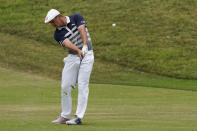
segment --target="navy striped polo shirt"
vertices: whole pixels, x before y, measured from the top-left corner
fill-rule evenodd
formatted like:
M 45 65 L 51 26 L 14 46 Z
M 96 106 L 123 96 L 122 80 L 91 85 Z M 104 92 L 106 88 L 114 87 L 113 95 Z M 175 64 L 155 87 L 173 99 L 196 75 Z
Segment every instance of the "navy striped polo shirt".
M 83 40 L 82 42 L 81 36 L 78 30 L 78 27 L 82 25 L 85 25 L 86 30 L 87 34 L 87 38 L 88 38 L 87 42 L 88 50 L 92 50 L 93 48 L 92 49 L 92 44 L 90 36 L 88 32 L 87 26 L 84 19 L 82 15 L 78 14 L 76 14 L 69 16 L 65 16 L 67 20 L 67 26 L 63 27 L 56 28 L 56 30 L 54 34 L 54 39 L 61 45 L 62 45 L 64 40 L 68 39 L 75 45 L 80 49 L 82 49 L 83 45 Z M 69 49 L 68 48 L 68 53 L 71 54 L 77 54 L 77 53 Z

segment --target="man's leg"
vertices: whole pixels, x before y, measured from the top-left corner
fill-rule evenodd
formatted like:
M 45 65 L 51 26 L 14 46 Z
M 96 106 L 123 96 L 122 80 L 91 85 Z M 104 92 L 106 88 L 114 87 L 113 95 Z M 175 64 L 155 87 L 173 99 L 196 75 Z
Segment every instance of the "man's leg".
M 72 89 L 76 84 L 76 82 L 78 74 L 80 63 L 80 59 L 77 57 L 71 56 L 73 57 L 67 57 L 65 60 L 65 64 L 62 74 L 61 94 L 61 98 L 62 110 L 61 116 L 65 118 L 70 119 L 70 115 L 72 111 L 72 100 L 71 93 Z
M 67 120 L 70 119 L 70 115 L 72 111 L 72 100 L 71 93 L 72 89 L 76 84 L 76 82 L 78 74 L 80 62 L 80 59 L 76 56 L 70 55 L 64 59 L 65 65 L 62 72 L 62 76 L 61 91 L 61 100 L 62 110 L 60 118 L 59 118 L 56 120 L 52 121 L 52 123 L 57 124 L 61 124 L 66 123 Z
M 78 79 L 78 102 L 76 114 L 76 117 L 66 122 L 66 124 L 71 125 L 78 125 L 82 124 L 81 118 L 82 119 L 85 113 L 87 105 L 88 100 L 89 88 L 88 88 L 90 76 L 92 69 L 94 61 L 93 51 L 89 51 L 85 56 L 81 62 L 79 70 Z
M 92 69 L 94 61 L 94 58 L 93 51 L 88 51 L 88 52 L 85 56 L 81 63 L 79 70 L 78 79 L 78 103 L 76 112 L 76 116 L 81 119 L 82 119 L 85 113 L 87 105 L 88 99 L 89 89 L 88 85 L 89 87 L 89 82 L 90 76 Z

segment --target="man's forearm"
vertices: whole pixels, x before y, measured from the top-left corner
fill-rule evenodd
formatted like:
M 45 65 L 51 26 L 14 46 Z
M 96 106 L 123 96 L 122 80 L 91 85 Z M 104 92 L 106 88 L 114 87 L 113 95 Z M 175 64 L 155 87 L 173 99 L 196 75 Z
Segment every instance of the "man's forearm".
M 73 44 L 72 43 L 69 39 L 65 39 L 67 40 L 64 40 L 63 45 L 64 46 L 69 49 L 74 51 L 77 52 L 80 50 L 78 47 Z
M 78 29 L 80 33 L 81 37 L 82 40 L 84 45 L 87 45 L 87 34 L 86 30 L 85 25 L 81 25 Z

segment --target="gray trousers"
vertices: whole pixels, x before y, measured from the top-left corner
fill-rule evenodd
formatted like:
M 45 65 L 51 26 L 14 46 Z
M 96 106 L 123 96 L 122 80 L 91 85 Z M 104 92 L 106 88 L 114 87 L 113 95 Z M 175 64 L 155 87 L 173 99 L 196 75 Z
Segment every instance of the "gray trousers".
M 76 55 L 69 54 L 64 60 L 65 65 L 62 72 L 61 94 L 61 99 L 62 111 L 61 115 L 62 117 L 70 119 L 71 114 L 72 110 L 72 99 L 71 92 L 74 86 L 75 87 L 76 85 L 77 80 L 78 82 L 78 101 L 76 113 L 75 115 L 82 119 L 85 113 L 87 105 L 88 100 L 89 88 L 89 84 L 90 74 L 91 74 L 94 61 L 94 55 L 92 50 L 90 50 L 85 56 L 82 60 Z

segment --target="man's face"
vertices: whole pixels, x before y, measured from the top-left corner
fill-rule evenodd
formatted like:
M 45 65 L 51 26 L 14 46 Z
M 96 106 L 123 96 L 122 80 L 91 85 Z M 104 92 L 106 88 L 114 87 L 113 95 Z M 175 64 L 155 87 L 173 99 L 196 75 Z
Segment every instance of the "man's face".
M 62 22 L 61 22 L 59 17 L 55 17 L 54 19 L 50 21 L 50 24 L 55 27 L 61 27 L 62 26 Z

